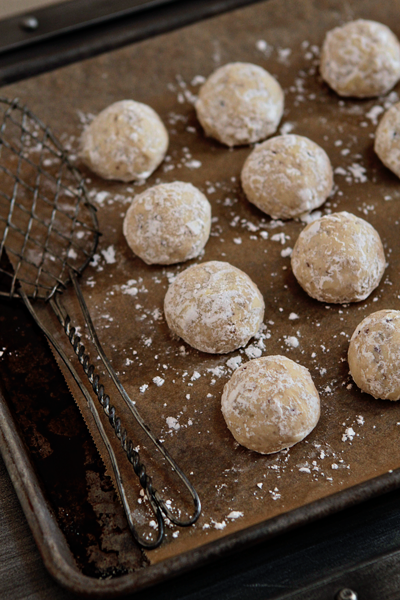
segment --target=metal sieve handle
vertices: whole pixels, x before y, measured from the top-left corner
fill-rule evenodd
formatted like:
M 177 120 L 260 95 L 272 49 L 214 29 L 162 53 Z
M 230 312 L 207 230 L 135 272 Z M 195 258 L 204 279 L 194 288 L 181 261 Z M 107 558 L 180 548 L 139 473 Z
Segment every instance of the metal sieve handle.
M 194 503 L 194 512 L 192 516 L 186 520 L 181 520 L 177 519 L 164 503 L 156 490 L 155 495 L 158 504 L 166 516 L 175 524 L 179 526 L 189 526 L 197 520 L 201 511 L 201 503 L 198 494 L 184 473 L 177 464 L 163 444 L 156 438 L 148 426 L 144 421 L 132 400 L 127 393 L 105 353 L 100 343 L 87 306 L 76 276 L 74 272 L 70 269 L 69 275 L 72 282 L 93 342 L 98 353 L 110 376 L 127 406 L 137 422 L 170 465 L 173 470 L 181 480 L 191 495 Z M 67 326 L 62 323 L 64 328 Z
M 98 244 L 99 234 L 95 207 L 89 201 L 82 175 L 69 159 L 68 154 L 48 127 L 17 100 L 0 99 L 0 173 L 2 180 L 0 192 L 0 257 L 10 258 L 10 269 L 0 267 L 0 272 L 9 284 L 8 290 L 0 293 L 12 298 L 19 294 L 31 314 L 69 370 L 84 396 L 109 455 L 119 493 L 133 537 L 142 546 L 148 549 L 158 547 L 164 536 L 164 516 L 176 525 L 188 526 L 194 523 L 200 515 L 201 505 L 197 492 L 161 442 L 155 437 L 140 415 L 117 376 L 100 343 L 77 279 L 93 257 Z M 154 487 L 138 454 L 105 390 L 85 348 L 60 300 L 61 291 L 72 282 L 94 345 L 117 389 L 137 422 L 156 447 L 190 493 L 194 506 L 193 514 L 182 520 L 177 518 Z M 149 541 L 137 533 L 115 455 L 91 394 L 91 386 L 144 490 L 157 520 L 158 530 Z M 89 387 L 84 384 L 63 349 L 43 324 L 28 299 L 42 298 L 48 301 L 61 324 L 88 379 Z
M 137 455 L 134 460 L 135 464 L 132 463 L 136 472 L 135 465 L 137 468 L 137 473 L 142 486 L 146 488 L 146 493 L 153 511 L 157 519 L 158 533 L 156 540 L 150 542 L 139 536 L 132 518 L 132 513 L 130 509 L 122 479 L 114 452 L 109 439 L 101 421 L 98 411 L 90 394 L 65 352 L 45 326 L 43 325 L 24 291 L 20 289 L 19 293 L 27 308 L 37 324 L 46 336 L 65 364 L 76 382 L 85 398 L 89 408 L 94 418 L 96 425 L 109 456 L 113 469 L 118 490 L 127 519 L 130 530 L 135 540 L 143 547 L 147 549 L 153 549 L 159 546 L 164 536 L 164 525 L 162 513 L 156 501 L 153 488 L 151 484 L 151 479 L 146 475 L 144 466 L 140 462 Z M 101 403 L 105 412 L 109 412 L 109 396 L 105 397 L 103 403 L 100 399 L 102 394 L 98 396 Z M 94 367 L 88 363 L 88 373 L 94 373 Z M 120 421 L 114 420 L 115 424 L 118 424 L 118 431 L 120 431 Z M 99 378 L 95 375 L 94 380 L 99 384 Z M 108 398 L 108 403 L 105 402 L 105 398 Z M 99 388 L 105 389 L 100 384 Z M 113 423 L 110 418 L 111 425 Z M 132 442 L 128 440 L 133 445 Z
M 201 503 L 196 490 L 164 446 L 154 435 L 145 423 L 123 387 L 109 361 L 105 355 L 99 341 L 86 304 L 75 274 L 71 270 L 70 275 L 86 322 L 95 346 L 117 388 L 136 420 L 170 465 L 173 472 L 177 474 L 191 495 L 194 506 L 194 514 L 185 520 L 176 518 L 153 485 L 151 477 L 147 474 L 145 465 L 141 462 L 140 457 L 126 431 L 100 379 L 99 375 L 95 373 L 95 366 L 91 364 L 90 357 L 71 323 L 71 319 L 63 306 L 58 295 L 49 302 L 70 342 L 87 378 L 103 409 L 145 492 L 157 521 L 157 535 L 155 539 L 150 541 L 139 535 L 136 529 L 116 458 L 110 441 L 101 421 L 97 408 L 88 390 L 69 359 L 57 341 L 41 322 L 25 292 L 21 289 L 19 293 L 30 313 L 51 343 L 69 370 L 85 398 L 101 437 L 109 456 L 121 500 L 127 519 L 130 530 L 134 538 L 143 548 L 154 549 L 160 545 L 165 535 L 164 521 L 162 513 L 174 524 L 180 526 L 189 526 L 197 520 L 201 511 Z

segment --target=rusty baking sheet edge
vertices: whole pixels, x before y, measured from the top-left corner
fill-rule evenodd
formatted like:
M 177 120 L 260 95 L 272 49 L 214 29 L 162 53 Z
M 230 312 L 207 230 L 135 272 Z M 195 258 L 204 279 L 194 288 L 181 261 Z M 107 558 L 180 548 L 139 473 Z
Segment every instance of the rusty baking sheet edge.
M 47 570 L 58 583 L 72 592 L 79 593 L 88 597 L 107 598 L 115 597 L 141 590 L 208 563 L 218 558 L 267 540 L 292 529 L 306 524 L 400 487 L 400 468 L 294 510 L 283 514 L 190 551 L 181 555 L 147 567 L 136 572 L 113 579 L 95 579 L 82 574 L 78 569 L 64 536 L 59 527 L 30 460 L 28 452 L 20 435 L 2 390 L 0 388 L 0 451 L 33 535 Z
M 244 6 L 261 2 L 261 0 L 191 0 L 189 4 L 186 0 L 175 0 L 171 2 L 165 2 L 156 8 L 140 10 L 132 15 L 114 19 L 62 34 L 19 48 L 5 52 L 0 52 L 0 85 L 6 85 L 82 60 L 95 56 L 132 43 L 147 39 Z M 0 33 L 10 25 L 16 27 L 20 16 L 0 23 Z M 51 8 L 59 19 L 57 6 Z M 43 10 L 45 16 L 48 11 L 46 6 Z

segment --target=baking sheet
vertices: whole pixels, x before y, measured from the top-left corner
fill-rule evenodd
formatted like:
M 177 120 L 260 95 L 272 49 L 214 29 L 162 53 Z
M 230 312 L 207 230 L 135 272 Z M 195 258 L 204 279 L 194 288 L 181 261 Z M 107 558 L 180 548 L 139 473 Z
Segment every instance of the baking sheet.
M 398 179 L 380 164 L 372 149 L 379 105 L 383 109 L 399 99 L 395 91 L 384 98 L 365 101 L 341 100 L 320 81 L 317 69 L 319 49 L 326 30 L 356 17 L 373 18 L 394 28 L 399 2 L 376 6 L 371 2 L 301 2 L 271 0 L 2 89 L 3 95 L 20 97 L 76 153 L 79 134 L 92 115 L 116 100 L 131 98 L 150 104 L 167 124 L 171 140 L 167 159 L 144 185 L 127 185 L 102 181 L 85 170 L 103 236 L 95 264 L 87 269 L 81 282 L 103 344 L 146 421 L 162 439 L 196 486 L 203 503 L 203 514 L 195 526 L 185 530 L 170 528 L 162 548 L 148 553 L 149 562 L 157 562 L 320 499 L 397 468 L 400 464 L 397 436 L 400 409 L 396 404 L 375 400 L 356 389 L 349 378 L 346 357 L 349 336 L 364 316 L 376 310 L 399 307 L 400 284 L 397 248 Z M 245 200 L 239 181 L 240 169 L 251 148 L 229 150 L 204 136 L 196 120 L 192 103 L 201 80 L 219 65 L 236 60 L 258 63 L 277 77 L 286 94 L 286 107 L 280 130 L 308 136 L 327 151 L 335 170 L 335 193 L 321 212 L 347 210 L 365 218 L 377 228 L 384 243 L 389 266 L 377 291 L 364 302 L 348 306 L 325 305 L 311 299 L 299 288 L 290 270 L 289 252 L 305 223 L 272 221 Z M 322 413 L 320 422 L 309 438 L 289 451 L 265 458 L 238 446 L 226 429 L 220 410 L 220 396 L 236 358 L 244 361 L 261 354 L 284 354 L 309 368 L 321 395 Z M 170 335 L 162 314 L 163 299 L 169 280 L 186 267 L 201 260 L 226 260 L 248 273 L 263 293 L 266 303 L 265 329 L 246 349 L 224 356 L 212 356 L 197 352 Z M 133 196 L 153 184 L 178 179 L 196 184 L 210 199 L 214 217 L 211 237 L 200 260 L 168 268 L 147 266 L 132 255 L 122 236 L 122 219 Z M 173 488 L 150 458 L 151 451 L 134 431 L 150 469 L 169 498 Z M 63 296 L 73 318 L 79 314 L 69 289 Z M 134 480 L 132 499 L 139 512 L 144 507 Z

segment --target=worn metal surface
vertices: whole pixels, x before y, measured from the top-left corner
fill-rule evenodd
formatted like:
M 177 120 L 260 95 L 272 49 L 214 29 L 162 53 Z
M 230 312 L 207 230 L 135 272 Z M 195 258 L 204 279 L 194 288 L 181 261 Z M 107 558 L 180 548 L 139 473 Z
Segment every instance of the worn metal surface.
M 400 291 L 397 224 L 398 180 L 382 166 L 372 152 L 375 106 L 384 106 L 384 100 L 342 102 L 322 84 L 316 72 L 317 52 L 326 30 L 347 19 L 363 16 L 393 25 L 399 6 L 396 1 L 379 7 L 370 2 L 343 3 L 334 1 L 297 3 L 273 0 L 4 89 L 4 93 L 20 96 L 75 149 L 82 124 L 79 115 L 97 112 L 112 101 L 130 96 L 153 106 L 169 126 L 171 141 L 168 161 L 145 184 L 180 179 L 192 182 L 209 195 L 216 221 L 202 260 L 224 259 L 245 270 L 263 291 L 267 306 L 264 347 L 232 354 L 245 360 L 255 352 L 286 354 L 309 368 L 322 395 L 322 416 L 319 425 L 307 440 L 286 453 L 264 458 L 237 446 L 226 429 L 219 408 L 220 392 L 231 371 L 225 362 L 232 356 L 214 357 L 196 352 L 171 337 L 162 318 L 162 302 L 169 278 L 187 265 L 168 268 L 147 267 L 132 256 L 122 237 L 121 223 L 131 197 L 143 187 L 103 182 L 88 173 L 104 237 L 97 265 L 87 270 L 82 281 L 105 347 L 111 349 L 113 362 L 152 427 L 160 432 L 183 468 L 190 473 L 203 500 L 204 512 L 199 525 L 178 534 L 171 529 L 166 543 L 146 559 L 165 566 L 168 572 L 192 566 L 196 561 L 266 536 L 397 485 L 400 454 L 397 441 L 400 406 L 374 400 L 352 387 L 345 358 L 349 337 L 360 320 L 375 309 L 397 308 Z M 337 172 L 335 194 L 326 207 L 330 210 L 349 210 L 365 218 L 377 228 L 385 244 L 389 265 L 379 289 L 366 301 L 356 305 L 327 307 L 305 296 L 291 274 L 287 252 L 303 226 L 301 222 L 273 223 L 245 201 L 238 179 L 248 148 L 231 151 L 203 137 L 190 101 L 198 86 L 190 84 L 197 75 L 208 75 L 216 65 L 233 60 L 256 62 L 277 76 L 286 93 L 285 123 L 296 133 L 307 135 L 326 149 Z M 153 462 L 153 470 L 168 495 L 175 489 Z M 179 428 L 168 428 L 167 416 L 175 418 Z M 290 335 L 299 339 L 298 348 L 286 343 Z M 239 519 L 228 518 L 232 510 L 244 513 Z M 152 381 L 156 375 L 165 380 L 161 388 Z M 137 502 L 137 489 L 132 490 L 132 502 Z M 144 394 L 138 391 L 142 385 L 149 385 Z M 300 319 L 288 319 L 293 311 Z M 168 64 L 159 57 L 169 55 Z M 159 562 L 174 556 L 170 563 Z
M 72 32 L 114 19 L 125 18 L 143 10 L 154 10 L 163 4 L 172 2 L 175 0 L 119 0 L 111 4 L 107 2 L 71 0 L 59 4 L 31 10 L 26 16 L 19 14 L 0 21 L 0 32 L 2 40 L 0 44 L 0 53 L 5 53 L 24 46 L 28 46 L 59 35 Z
M 10 50 L 0 55 L 0 80 L 2 84 L 9 83 L 80 60 L 141 40 L 163 33 L 244 5 L 252 4 L 261 0 L 173 0 L 150 10 L 145 10 L 120 18 L 94 25 L 84 29 L 80 28 L 65 35 L 49 38 L 26 47 Z M 56 6 L 50 19 L 57 21 L 61 18 L 60 11 Z M 94 12 L 98 7 L 98 2 L 94 2 Z M 113 1 L 113 9 L 118 7 Z M 84 13 L 80 12 L 80 16 L 84 18 Z M 80 0 L 86 6 L 87 2 Z M 0 21 L 0 31 L 2 26 Z

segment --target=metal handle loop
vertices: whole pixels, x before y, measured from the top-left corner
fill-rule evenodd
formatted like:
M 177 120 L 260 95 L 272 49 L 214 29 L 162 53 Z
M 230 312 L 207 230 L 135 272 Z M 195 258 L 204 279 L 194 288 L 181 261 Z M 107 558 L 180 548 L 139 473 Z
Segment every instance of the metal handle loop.
M 200 499 L 195 489 L 181 469 L 165 447 L 154 435 L 148 426 L 143 420 L 135 405 L 123 386 L 105 353 L 100 343 L 83 295 L 76 276 L 74 272 L 70 270 L 70 277 L 84 317 L 90 333 L 92 340 L 99 355 L 110 376 L 127 406 L 138 423 L 170 465 L 172 470 L 181 480 L 189 492 L 192 498 L 194 506 L 194 514 L 185 520 L 178 519 L 165 504 L 157 492 L 157 503 L 168 519 L 178 526 L 186 527 L 194 523 L 199 517 L 201 510 L 201 504 Z
M 146 494 L 157 521 L 157 536 L 155 540 L 149 541 L 138 534 L 134 523 L 116 458 L 108 437 L 103 425 L 96 407 L 90 394 L 68 357 L 60 345 L 42 323 L 33 308 L 27 296 L 23 290 L 19 290 L 20 295 L 33 318 L 46 336 L 65 364 L 79 387 L 87 402 L 89 408 L 93 416 L 100 435 L 109 455 L 120 497 L 127 519 L 131 534 L 139 545 L 146 549 L 154 549 L 160 545 L 165 535 L 164 522 L 161 510 L 157 502 L 156 493 L 151 483 L 151 479 L 145 474 L 145 467 L 140 462 L 138 456 L 134 458 L 134 470 L 139 472 L 140 478 L 140 482 L 146 484 Z M 108 409 L 109 405 L 109 397 L 105 395 L 103 403 Z M 88 367 L 88 371 L 93 377 L 94 369 L 93 364 Z M 99 380 L 96 374 L 92 379 L 95 385 L 99 385 Z M 88 360 L 82 355 L 83 359 L 81 365 L 88 364 Z M 99 391 L 104 386 L 100 385 L 98 387 Z M 104 395 L 104 388 L 102 394 Z

